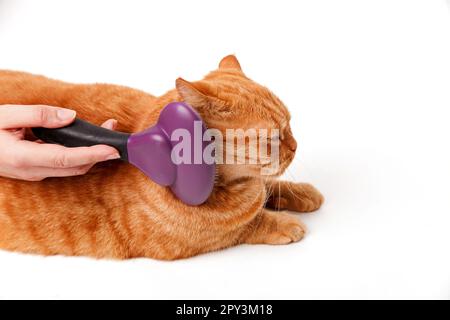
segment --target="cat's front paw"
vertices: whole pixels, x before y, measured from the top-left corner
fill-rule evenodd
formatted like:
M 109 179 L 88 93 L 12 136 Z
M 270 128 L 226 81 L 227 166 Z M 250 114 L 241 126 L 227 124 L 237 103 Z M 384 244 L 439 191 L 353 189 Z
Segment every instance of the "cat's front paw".
M 322 205 L 324 201 L 324 197 L 315 187 L 310 184 L 306 183 L 294 183 L 289 186 L 290 194 L 287 194 L 288 198 L 289 206 L 289 210 L 300 212 L 312 212 L 318 210 Z
M 304 236 L 306 232 L 306 226 L 297 218 L 293 216 L 283 213 L 279 213 L 276 219 L 276 229 L 269 233 L 267 239 L 267 244 L 279 244 L 277 245 L 287 244 L 300 241 Z
M 264 212 L 256 228 L 245 241 L 246 243 L 257 244 L 262 244 L 281 245 L 299 241 L 303 238 L 306 232 L 306 226 L 297 218 L 286 213 Z
M 310 184 L 304 183 L 296 183 L 279 181 L 275 183 L 271 186 L 272 193 L 266 204 L 267 207 L 276 210 L 287 210 L 299 212 L 312 212 L 318 210 L 324 202 L 324 197 L 315 187 Z

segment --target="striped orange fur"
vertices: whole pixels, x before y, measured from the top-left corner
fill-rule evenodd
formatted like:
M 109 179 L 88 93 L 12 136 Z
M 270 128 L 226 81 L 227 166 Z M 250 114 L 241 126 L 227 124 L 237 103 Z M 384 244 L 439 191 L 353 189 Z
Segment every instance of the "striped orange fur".
M 81 118 L 97 124 L 112 117 L 118 120 L 118 131 L 138 132 L 154 124 L 161 109 L 170 101 L 185 101 L 198 110 L 210 128 L 254 128 L 281 128 L 280 169 L 272 178 L 260 176 L 260 165 L 218 165 L 217 181 L 213 193 L 206 203 L 197 207 L 190 207 L 177 200 L 168 189 L 157 185 L 135 168 L 119 161 L 99 164 L 85 176 L 66 178 L 50 178 L 37 183 L 0 178 L 0 249 L 47 255 L 65 255 L 123 259 L 137 257 L 146 257 L 168 260 L 183 258 L 244 243 L 286 244 L 301 239 L 305 232 L 304 226 L 296 217 L 269 209 L 284 209 L 306 212 L 319 208 L 323 201 L 321 194 L 309 184 L 296 184 L 275 180 L 292 161 L 297 146 L 289 127 L 289 112 L 280 100 L 268 90 L 246 77 L 234 55 L 223 58 L 217 69 L 198 82 L 188 82 L 182 79 L 176 81 L 177 88 L 159 97 L 126 87 L 102 84 L 82 85 L 66 83 L 31 74 L 0 70 L 0 104 L 52 105 L 74 109 Z

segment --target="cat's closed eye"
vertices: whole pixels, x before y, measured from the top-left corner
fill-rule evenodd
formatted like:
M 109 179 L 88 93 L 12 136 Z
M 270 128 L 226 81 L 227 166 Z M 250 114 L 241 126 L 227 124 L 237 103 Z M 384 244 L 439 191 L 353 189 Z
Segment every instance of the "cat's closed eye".
M 283 139 L 279 136 L 281 135 L 275 135 L 269 138 L 268 139 L 269 142 L 275 142 L 275 143 L 280 141 Z

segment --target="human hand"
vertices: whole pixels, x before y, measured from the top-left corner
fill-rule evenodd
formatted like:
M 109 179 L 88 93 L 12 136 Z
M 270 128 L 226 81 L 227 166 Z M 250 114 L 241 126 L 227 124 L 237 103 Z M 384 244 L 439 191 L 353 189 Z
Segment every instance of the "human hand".
M 26 129 L 35 127 L 56 128 L 63 127 L 70 124 L 75 118 L 76 112 L 68 109 L 46 106 L 0 105 L 0 176 L 16 179 L 31 181 L 40 181 L 49 177 L 62 177 L 82 175 L 88 172 L 96 163 L 120 158 L 118 151 L 110 146 L 100 145 L 90 147 L 68 148 L 59 145 L 43 143 L 39 141 L 31 141 L 25 140 Z M 102 127 L 114 130 L 117 124 L 116 120 L 111 119 L 103 123 Z

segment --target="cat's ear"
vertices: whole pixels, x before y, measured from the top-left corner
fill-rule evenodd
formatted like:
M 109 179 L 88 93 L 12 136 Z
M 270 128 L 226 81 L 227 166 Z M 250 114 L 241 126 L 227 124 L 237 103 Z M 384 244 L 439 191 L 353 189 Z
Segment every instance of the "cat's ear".
M 179 77 L 176 81 L 176 87 L 178 92 L 183 99 L 185 101 L 189 104 L 198 108 L 209 105 L 211 101 L 211 97 L 209 95 L 209 91 L 207 87 L 203 85 L 203 86 L 197 83 L 192 83 L 185 80 Z
M 235 55 L 229 55 L 225 57 L 224 57 L 219 64 L 219 69 L 231 69 L 233 70 L 242 72 L 242 69 L 240 64 L 238 60 Z
M 179 77 L 176 81 L 176 87 L 179 94 L 184 101 L 195 108 L 202 113 L 206 114 L 215 115 L 222 114 L 220 115 L 225 115 L 229 113 L 229 109 L 224 101 L 220 100 L 214 92 L 214 90 L 208 83 L 200 81 L 201 82 L 189 82 Z

